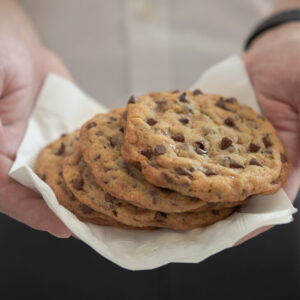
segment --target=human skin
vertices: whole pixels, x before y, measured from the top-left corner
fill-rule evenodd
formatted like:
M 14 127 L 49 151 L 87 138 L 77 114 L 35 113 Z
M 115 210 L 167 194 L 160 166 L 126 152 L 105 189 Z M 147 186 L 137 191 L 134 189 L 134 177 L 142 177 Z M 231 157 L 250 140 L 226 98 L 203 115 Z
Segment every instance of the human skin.
M 39 230 L 46 231 L 58 237 L 69 237 L 72 233 L 54 214 L 39 195 L 16 182 L 7 175 L 12 165 L 18 148 L 22 140 L 27 124 L 28 119 L 34 106 L 39 91 L 47 74 L 53 72 L 70 79 L 69 73 L 58 58 L 41 44 L 34 30 L 32 25 L 22 10 L 14 0 L 1 0 L 0 3 L 0 212 L 9 216 L 35 229 Z

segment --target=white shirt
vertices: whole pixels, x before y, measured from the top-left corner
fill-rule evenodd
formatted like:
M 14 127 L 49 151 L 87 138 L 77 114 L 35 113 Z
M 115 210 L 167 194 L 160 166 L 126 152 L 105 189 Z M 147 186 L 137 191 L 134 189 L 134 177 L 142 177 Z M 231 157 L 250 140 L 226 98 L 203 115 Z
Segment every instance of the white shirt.
M 84 0 L 38 0 L 23 0 L 22 3 L 33 20 L 44 43 L 60 56 L 74 77 L 78 85 L 93 97 L 109 107 L 117 107 L 125 104 L 129 95 L 158 90 L 186 89 L 198 78 L 202 71 L 225 57 L 242 50 L 243 43 L 256 24 L 270 12 L 275 0 Z

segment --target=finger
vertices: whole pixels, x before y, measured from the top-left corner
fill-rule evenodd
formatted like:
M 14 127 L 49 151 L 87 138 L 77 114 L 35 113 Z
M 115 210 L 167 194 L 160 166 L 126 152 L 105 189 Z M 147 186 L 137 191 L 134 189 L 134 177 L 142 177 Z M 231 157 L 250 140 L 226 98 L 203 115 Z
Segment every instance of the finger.
M 239 245 L 252 238 L 253 238 L 258 235 L 268 230 L 274 226 L 273 225 L 269 226 L 265 226 L 258 229 L 245 236 L 233 245 L 235 246 Z
M 65 238 L 71 236 L 71 232 L 63 223 L 49 208 L 43 199 L 39 195 L 16 182 L 7 175 L 8 172 L 13 162 L 6 157 L 0 155 L 0 163 L 1 167 L 0 172 L 0 211 L 5 214 L 37 230 L 47 231 L 55 236 Z

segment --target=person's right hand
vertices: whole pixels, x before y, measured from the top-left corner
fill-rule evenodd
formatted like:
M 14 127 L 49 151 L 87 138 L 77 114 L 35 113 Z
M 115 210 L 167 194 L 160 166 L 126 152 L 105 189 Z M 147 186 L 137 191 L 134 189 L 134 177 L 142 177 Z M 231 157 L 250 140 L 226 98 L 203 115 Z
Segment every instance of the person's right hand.
M 35 229 L 47 231 L 56 236 L 61 237 L 69 237 L 71 232 L 55 215 L 48 207 L 44 200 L 39 195 L 16 182 L 7 175 L 14 161 L 17 150 L 23 138 L 26 129 L 27 123 L 44 80 L 48 73 L 53 72 L 70 79 L 69 73 L 59 59 L 55 55 L 44 48 L 38 40 L 28 21 L 20 8 L 12 1 L 2 1 L 0 5 L 0 212 L 5 214 Z

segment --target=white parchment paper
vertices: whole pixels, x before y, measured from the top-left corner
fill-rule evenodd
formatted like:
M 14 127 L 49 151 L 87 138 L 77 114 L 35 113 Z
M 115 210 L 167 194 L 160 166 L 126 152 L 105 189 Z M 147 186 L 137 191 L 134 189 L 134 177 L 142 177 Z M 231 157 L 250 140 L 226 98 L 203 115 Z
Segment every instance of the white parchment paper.
M 155 231 L 124 230 L 107 227 L 103 227 L 81 222 L 70 212 L 58 204 L 55 194 L 50 187 L 36 176 L 33 170 L 37 155 L 44 146 L 58 137 L 63 133 L 79 128 L 83 122 L 90 118 L 95 114 L 107 110 L 102 106 L 94 101 L 73 84 L 55 75 L 49 75 L 43 87 L 29 123 L 26 134 L 17 154 L 17 158 L 10 172 L 10 176 L 22 184 L 40 192 L 48 205 L 73 233 L 103 256 L 122 267 L 132 270 L 152 269 L 173 262 L 197 263 L 218 252 L 233 245 L 242 237 L 261 226 L 287 223 L 292 220 L 292 214 L 297 211 L 292 205 L 285 192 L 281 190 L 274 195 L 252 197 L 248 204 L 228 218 L 208 227 L 197 229 L 187 232 L 181 232 L 164 229 Z M 242 62 L 238 56 L 232 56 L 206 71 L 192 88 L 201 88 L 204 92 L 219 93 L 229 97 L 234 96 L 241 102 L 253 107 L 257 111 L 259 111 L 255 96 Z

